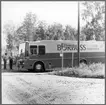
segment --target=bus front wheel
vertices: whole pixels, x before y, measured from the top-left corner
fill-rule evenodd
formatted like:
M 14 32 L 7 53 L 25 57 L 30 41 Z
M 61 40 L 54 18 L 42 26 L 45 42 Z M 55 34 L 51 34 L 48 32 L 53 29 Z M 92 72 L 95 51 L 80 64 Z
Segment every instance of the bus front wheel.
M 43 73 L 44 69 L 44 65 L 42 63 L 38 62 L 39 63 L 35 63 L 34 67 L 34 71 L 42 71 Z

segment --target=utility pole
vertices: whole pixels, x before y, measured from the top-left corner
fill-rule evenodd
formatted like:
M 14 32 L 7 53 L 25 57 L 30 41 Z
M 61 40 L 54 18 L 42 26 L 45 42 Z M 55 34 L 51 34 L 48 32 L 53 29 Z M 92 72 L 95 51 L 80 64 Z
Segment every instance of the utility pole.
M 78 0 L 78 66 L 79 68 L 80 60 L 80 5 Z
M 63 71 L 64 59 L 63 48 L 60 53 L 61 61 L 61 67 Z

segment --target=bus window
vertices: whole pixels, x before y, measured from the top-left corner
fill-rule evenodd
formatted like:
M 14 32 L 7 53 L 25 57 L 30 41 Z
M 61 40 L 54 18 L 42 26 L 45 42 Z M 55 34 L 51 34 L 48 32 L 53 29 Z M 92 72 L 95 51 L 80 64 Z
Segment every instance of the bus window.
M 20 57 L 23 58 L 24 56 L 23 49 L 21 49 Z
M 37 54 L 37 48 L 34 48 L 33 50 L 33 54 Z
M 37 46 L 36 45 L 32 45 L 31 47 L 30 45 L 30 51 L 32 55 L 35 54 L 37 54 Z
M 23 53 L 23 50 L 21 48 L 21 53 Z
M 40 55 L 44 55 L 45 53 L 45 46 L 41 45 L 40 47 L 39 45 L 39 53 Z
M 32 48 L 30 50 L 32 56 L 33 52 L 33 49 Z

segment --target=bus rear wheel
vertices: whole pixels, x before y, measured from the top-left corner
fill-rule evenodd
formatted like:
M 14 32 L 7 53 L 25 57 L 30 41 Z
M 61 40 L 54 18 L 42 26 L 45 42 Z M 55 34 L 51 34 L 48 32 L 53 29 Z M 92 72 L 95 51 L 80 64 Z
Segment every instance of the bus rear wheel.
M 86 66 L 87 65 L 87 61 L 85 59 L 81 59 L 83 60 L 80 60 L 80 67 Z
M 46 71 L 44 69 L 44 65 L 42 63 L 38 62 L 39 63 L 35 63 L 34 67 L 34 71 L 38 72 L 36 71 L 41 72 Z
M 80 60 L 80 64 L 86 64 L 87 66 L 87 61 L 85 59 L 81 59 L 83 60 Z

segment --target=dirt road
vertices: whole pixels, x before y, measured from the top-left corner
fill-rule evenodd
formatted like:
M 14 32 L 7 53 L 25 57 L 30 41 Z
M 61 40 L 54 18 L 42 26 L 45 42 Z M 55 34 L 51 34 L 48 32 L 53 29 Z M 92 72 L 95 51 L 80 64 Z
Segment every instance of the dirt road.
M 2 73 L 2 104 L 104 104 L 105 98 L 104 96 L 105 92 L 105 80 L 103 79 L 83 79 L 79 78 L 63 77 L 59 76 L 49 75 L 46 73 Z

